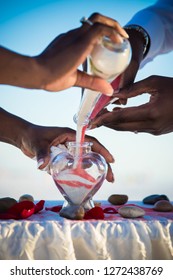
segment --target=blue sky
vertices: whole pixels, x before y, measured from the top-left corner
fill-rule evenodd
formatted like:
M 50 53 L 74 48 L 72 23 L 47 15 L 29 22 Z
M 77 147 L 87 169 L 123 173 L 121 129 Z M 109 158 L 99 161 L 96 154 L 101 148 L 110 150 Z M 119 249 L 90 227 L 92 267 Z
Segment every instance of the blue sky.
M 156 1 L 136 1 L 132 0 L 118 1 L 112 0 L 78 1 L 79 0 L 54 1 L 42 0 L 18 1 L 7 0 L 0 3 L 0 35 L 1 45 L 20 53 L 28 55 L 36 55 L 44 49 L 54 37 L 62 33 L 79 26 L 79 21 L 82 16 L 88 16 L 94 12 L 98 12 L 116 19 L 123 25 L 131 18 L 134 13 Z M 111 193 L 123 193 L 128 195 L 131 200 L 137 199 L 140 200 L 147 195 L 157 193 L 165 193 L 173 200 L 173 174 L 172 170 L 173 162 L 172 150 L 173 134 L 169 134 L 161 136 L 154 136 L 142 133 L 137 135 L 129 132 L 118 132 L 103 127 L 87 133 L 94 136 L 108 148 L 114 156 L 116 161 L 113 167 L 116 180 L 114 184 L 110 184 L 105 181 L 101 189 L 94 198 L 97 199 L 106 199 Z M 77 112 L 80 101 L 80 89 L 76 88 L 72 88 L 59 93 L 50 93 L 42 91 L 28 90 L 15 87 L 0 85 L 0 103 L 2 107 L 8 111 L 34 123 L 41 125 L 60 126 L 68 126 L 75 129 L 76 127 L 73 121 L 73 115 Z M 20 195 L 27 193 L 31 194 L 37 199 L 62 199 L 51 177 L 44 172 L 38 171 L 35 162 L 22 154 L 21 151 L 14 147 L 4 143 L 0 143 L 0 197 L 6 196 L 10 196 L 18 199 Z M 136 81 L 154 74 L 168 76 L 172 76 L 172 71 L 170 62 L 173 58 L 173 52 L 159 57 L 139 71 Z M 148 96 L 142 96 L 130 101 L 129 105 L 140 104 L 147 101 Z

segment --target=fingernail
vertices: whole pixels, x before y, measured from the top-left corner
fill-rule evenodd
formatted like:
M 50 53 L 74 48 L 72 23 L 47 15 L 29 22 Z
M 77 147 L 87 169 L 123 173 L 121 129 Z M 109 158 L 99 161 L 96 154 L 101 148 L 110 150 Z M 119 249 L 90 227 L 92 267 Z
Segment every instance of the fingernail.
M 42 158 L 38 160 L 37 163 L 37 168 L 40 169 L 40 165 L 41 167 L 44 163 L 44 159 Z
M 129 37 L 129 36 L 125 30 L 123 28 L 123 34 L 126 39 L 130 38 Z
M 107 96 L 112 96 L 114 92 L 114 91 L 113 87 L 109 92 L 103 93 L 104 94 Z
M 111 155 L 111 163 L 114 163 L 115 161 L 114 157 Z
M 110 92 L 104 93 L 101 93 L 107 96 L 111 96 L 110 97 L 113 95 L 114 91 Z

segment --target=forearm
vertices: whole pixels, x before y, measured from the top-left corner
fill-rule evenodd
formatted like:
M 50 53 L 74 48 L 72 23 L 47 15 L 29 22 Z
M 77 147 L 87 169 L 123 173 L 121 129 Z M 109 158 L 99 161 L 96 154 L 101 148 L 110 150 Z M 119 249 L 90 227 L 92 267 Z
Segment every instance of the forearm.
M 3 109 L 1 107 L 0 110 L 0 141 L 3 142 L 8 143 L 19 148 L 21 147 L 21 144 L 22 138 L 26 131 L 30 125 L 30 123 L 14 115 L 9 113 Z
M 43 78 L 44 76 L 44 71 L 40 64 L 38 62 L 34 57 L 25 56 L 11 51 L 2 47 L 0 47 L 0 84 L 6 84 L 20 87 L 38 89 L 43 88 L 44 82 Z

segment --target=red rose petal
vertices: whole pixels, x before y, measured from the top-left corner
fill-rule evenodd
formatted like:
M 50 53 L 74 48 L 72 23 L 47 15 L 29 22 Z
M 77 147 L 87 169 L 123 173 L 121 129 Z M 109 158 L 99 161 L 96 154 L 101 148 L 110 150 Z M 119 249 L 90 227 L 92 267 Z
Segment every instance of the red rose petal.
M 36 213 L 37 213 L 43 209 L 45 201 L 44 200 L 40 200 L 36 205 L 31 201 L 22 201 L 17 203 L 8 209 L 6 213 L 4 213 L 0 214 L 0 219 L 25 219 L 31 216 Z
M 24 209 L 29 210 L 33 209 L 35 208 L 35 204 L 31 201 L 22 201 L 20 202 L 19 202 L 14 205 L 8 209 L 7 213 L 12 214 L 17 216 L 21 216 L 20 215 Z
M 58 212 L 62 209 L 62 205 L 59 205 L 51 207 L 46 207 L 45 210 L 49 211 Z
M 34 208 L 30 209 L 24 209 L 20 214 L 20 218 L 25 219 L 33 215 L 34 213 Z
M 44 200 L 40 200 L 35 206 L 35 210 L 34 213 L 36 213 L 40 211 L 44 208 L 45 201 Z
M 104 213 L 102 208 L 98 206 L 95 206 L 95 207 L 89 210 L 85 213 L 84 219 L 104 219 Z
M 103 213 L 114 214 L 118 213 L 118 212 L 115 208 L 111 207 L 106 207 L 103 211 L 105 212 Z

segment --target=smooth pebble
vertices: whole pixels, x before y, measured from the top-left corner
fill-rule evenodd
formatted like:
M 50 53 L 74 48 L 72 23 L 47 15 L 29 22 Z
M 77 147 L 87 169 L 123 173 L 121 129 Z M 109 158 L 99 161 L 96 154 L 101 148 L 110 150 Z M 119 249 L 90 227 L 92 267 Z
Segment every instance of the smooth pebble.
M 81 206 L 76 205 L 73 205 L 69 206 L 62 208 L 60 212 L 59 213 L 60 216 L 68 219 L 76 220 L 80 220 L 84 218 L 85 212 L 84 208 Z
M 163 200 L 161 200 L 155 203 L 153 208 L 155 211 L 166 212 L 173 211 L 173 206 L 169 201 Z
M 169 199 L 166 195 L 162 194 L 163 195 L 153 194 L 155 195 L 151 195 L 144 198 L 143 201 L 144 204 L 149 204 L 154 205 L 156 202 L 161 200 L 165 200 L 169 201 Z
M 34 200 L 33 196 L 28 194 L 26 194 L 22 195 L 19 199 L 19 202 L 24 201 L 30 201 L 34 202 Z
M 128 196 L 127 195 L 119 194 L 114 194 L 110 196 L 109 196 L 108 200 L 111 204 L 116 205 L 121 205 L 125 204 L 128 200 Z
M 122 206 L 122 207 L 118 209 L 118 212 L 122 217 L 127 218 L 135 218 L 140 217 L 145 215 L 145 211 L 141 208 L 136 206 L 130 206 L 126 205 L 128 206 Z

